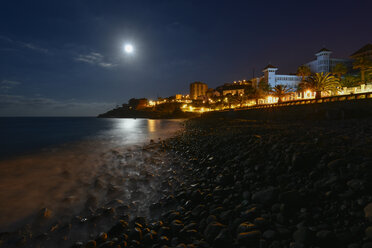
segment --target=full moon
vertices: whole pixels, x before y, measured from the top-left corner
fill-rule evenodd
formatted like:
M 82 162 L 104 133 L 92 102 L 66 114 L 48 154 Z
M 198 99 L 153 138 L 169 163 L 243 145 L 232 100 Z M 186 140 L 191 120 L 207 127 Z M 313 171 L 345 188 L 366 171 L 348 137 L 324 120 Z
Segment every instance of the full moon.
M 127 53 L 133 53 L 134 48 L 133 47 L 131 44 L 125 44 L 124 47 L 124 51 Z

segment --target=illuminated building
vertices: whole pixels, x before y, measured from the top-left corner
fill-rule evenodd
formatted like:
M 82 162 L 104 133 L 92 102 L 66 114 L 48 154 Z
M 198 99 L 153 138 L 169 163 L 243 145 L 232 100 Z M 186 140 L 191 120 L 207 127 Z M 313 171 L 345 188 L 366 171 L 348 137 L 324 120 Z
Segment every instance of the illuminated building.
M 223 94 L 224 96 L 229 94 L 234 95 L 240 95 L 244 94 L 244 88 L 239 88 L 241 89 L 233 89 L 223 90 Z
M 206 93 L 207 97 L 210 98 L 221 96 L 219 95 L 221 94 L 217 91 L 211 88 L 209 88 Z
M 312 61 L 305 64 L 304 65 L 308 66 L 310 69 L 312 73 L 318 73 L 325 72 L 323 73 L 331 72 L 333 68 L 334 68 L 336 64 L 341 63 L 345 64 L 350 70 L 352 66 L 351 60 L 349 59 L 331 58 L 332 51 L 329 50 L 325 48 L 324 48 L 320 50 L 315 54 L 316 58 L 316 59 Z
M 277 67 L 270 64 L 263 69 L 264 76 L 260 77 L 251 79 L 254 85 L 258 85 L 258 84 L 261 80 L 273 87 L 277 85 L 286 85 L 291 88 L 295 88 L 301 81 L 303 79 L 299 76 L 293 75 L 285 75 L 275 74 L 278 69 Z
M 190 84 L 190 98 L 194 100 L 198 99 L 198 97 L 206 97 L 206 93 L 208 88 L 207 85 L 207 84 L 200 82 L 195 82 Z
M 264 76 L 254 78 L 250 81 L 252 81 L 253 85 L 257 85 L 261 81 L 268 83 L 272 87 L 279 85 L 286 85 L 291 88 L 295 89 L 302 80 L 302 77 L 296 75 L 282 74 L 277 74 L 278 67 L 268 64 L 263 70 Z M 352 60 L 349 59 L 331 58 L 332 51 L 324 48 L 315 53 L 316 59 L 304 64 L 310 68 L 311 73 L 331 72 L 335 65 L 339 63 L 343 63 L 350 70 L 352 66 Z M 358 50 L 355 54 L 361 51 L 360 53 L 370 53 L 367 51 L 371 51 L 372 45 L 370 44 Z

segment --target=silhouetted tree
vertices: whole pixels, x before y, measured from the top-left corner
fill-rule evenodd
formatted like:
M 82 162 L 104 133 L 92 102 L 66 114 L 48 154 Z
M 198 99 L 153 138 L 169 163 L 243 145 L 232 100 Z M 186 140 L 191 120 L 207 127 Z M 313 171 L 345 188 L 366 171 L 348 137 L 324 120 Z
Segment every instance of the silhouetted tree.
M 359 69 L 361 73 L 361 83 L 364 84 L 365 84 L 365 72 L 368 71 L 372 68 L 372 62 L 370 58 L 366 57 L 359 57 L 361 58 L 357 58 L 353 63 L 353 69 Z
M 346 65 L 343 63 L 337 63 L 333 69 L 332 68 L 332 73 L 338 77 L 340 80 L 342 76 L 342 75 L 346 74 L 348 70 L 347 69 Z
M 304 81 L 305 77 L 309 76 L 311 75 L 311 71 L 309 67 L 305 65 L 300 66 L 298 67 L 296 75 L 299 76 L 303 77 L 302 78 L 302 81 Z

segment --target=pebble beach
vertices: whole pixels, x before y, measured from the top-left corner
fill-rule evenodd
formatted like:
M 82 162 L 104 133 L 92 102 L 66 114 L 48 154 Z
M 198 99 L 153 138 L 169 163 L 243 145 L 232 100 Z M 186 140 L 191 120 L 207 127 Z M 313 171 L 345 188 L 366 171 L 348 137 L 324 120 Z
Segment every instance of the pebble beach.
M 37 224 L 39 228 L 35 233 L 34 226 L 26 226 L 16 232 L 0 234 L 2 247 L 203 247 L 233 247 L 286 248 L 327 247 L 368 248 L 372 246 L 372 121 L 368 119 L 359 120 L 275 122 L 197 118 L 187 121 L 184 130 L 172 138 L 160 141 L 154 141 L 144 147 L 148 158 L 141 167 L 134 169 L 136 177 L 126 177 L 134 189 L 126 201 L 113 200 L 103 205 L 93 205 L 87 201 L 85 210 L 63 222 L 50 216 L 47 208 L 41 210 Z M 125 155 L 118 152 L 117 157 Z M 98 187 L 107 187 L 98 183 Z

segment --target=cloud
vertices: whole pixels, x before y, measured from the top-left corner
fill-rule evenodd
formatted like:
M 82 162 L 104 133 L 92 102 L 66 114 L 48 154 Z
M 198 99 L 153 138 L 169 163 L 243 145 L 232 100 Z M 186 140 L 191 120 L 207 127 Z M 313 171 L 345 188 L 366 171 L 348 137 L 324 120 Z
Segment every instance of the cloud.
M 29 43 L 19 42 L 20 45 L 24 47 L 35 51 L 45 53 L 49 53 L 49 50 L 38 46 L 31 43 Z
M 76 61 L 84 62 L 89 64 L 98 66 L 106 68 L 112 68 L 117 66 L 117 64 L 105 61 L 104 56 L 101 54 L 96 52 L 92 52 L 88 54 L 81 54 L 76 57 L 75 58 Z
M 0 91 L 4 91 L 6 92 L 11 89 L 20 84 L 21 84 L 20 82 L 16 81 L 6 80 L 2 80 L 0 83 Z
M 0 40 L 4 41 L 4 42 L 16 45 L 16 46 L 26 48 L 35 51 L 47 54 L 49 53 L 49 50 L 45 48 L 43 48 L 39 46 L 34 44 L 34 43 L 19 41 L 14 40 L 6 36 L 0 36 Z M 11 48 L 3 48 L 1 49 L 15 50 L 17 49 Z
M 115 106 L 115 104 L 111 102 L 86 102 L 78 101 L 73 99 L 67 100 L 62 101 L 40 96 L 34 97 L 30 97 L 18 95 L 0 94 L 0 116 L 95 116 L 99 114 L 107 111 Z
M 13 40 L 6 36 L 1 36 L 0 34 L 0 40 L 2 40 L 10 43 L 14 41 Z

